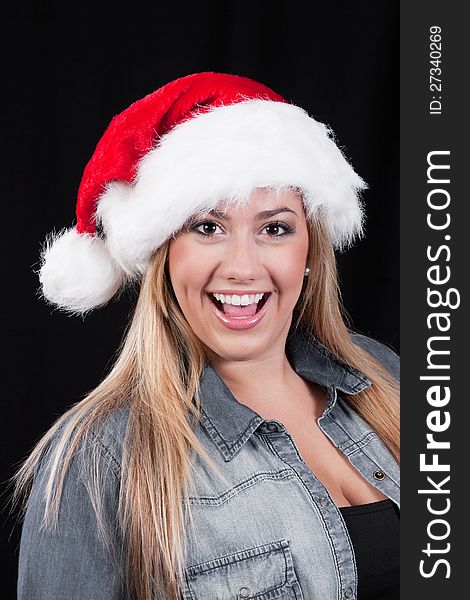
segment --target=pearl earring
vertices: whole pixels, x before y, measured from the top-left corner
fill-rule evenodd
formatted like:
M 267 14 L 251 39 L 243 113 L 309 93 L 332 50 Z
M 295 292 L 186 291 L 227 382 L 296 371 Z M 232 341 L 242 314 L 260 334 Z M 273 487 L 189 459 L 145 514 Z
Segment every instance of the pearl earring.
M 305 270 L 305 275 L 303 276 L 307 276 L 310 271 L 310 268 L 307 267 Z

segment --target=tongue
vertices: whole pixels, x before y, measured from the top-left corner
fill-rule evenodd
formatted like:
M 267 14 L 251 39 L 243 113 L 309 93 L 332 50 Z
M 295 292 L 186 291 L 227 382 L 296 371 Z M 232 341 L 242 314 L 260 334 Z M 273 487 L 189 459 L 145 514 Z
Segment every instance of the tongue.
M 257 305 L 256 303 L 251 304 L 244 306 L 238 306 L 225 303 L 223 305 L 224 313 L 228 315 L 233 317 L 252 316 L 256 313 Z

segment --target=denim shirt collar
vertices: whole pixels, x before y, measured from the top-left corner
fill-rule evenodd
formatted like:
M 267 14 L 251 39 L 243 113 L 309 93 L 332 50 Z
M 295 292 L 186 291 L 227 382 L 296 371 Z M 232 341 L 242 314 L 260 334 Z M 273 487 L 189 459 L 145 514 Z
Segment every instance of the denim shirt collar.
M 247 406 L 238 401 L 210 363 L 206 361 L 200 380 L 201 424 L 218 448 L 226 461 L 230 461 L 261 423 L 265 420 L 257 413 Z M 291 327 L 286 342 L 286 353 L 296 373 L 305 379 L 318 384 L 326 389 L 339 390 L 351 396 L 358 393 L 371 385 L 371 381 L 362 373 L 356 369 L 341 362 L 302 325 L 297 328 Z M 325 412 L 332 410 L 337 394 L 333 394 L 334 402 L 329 404 Z

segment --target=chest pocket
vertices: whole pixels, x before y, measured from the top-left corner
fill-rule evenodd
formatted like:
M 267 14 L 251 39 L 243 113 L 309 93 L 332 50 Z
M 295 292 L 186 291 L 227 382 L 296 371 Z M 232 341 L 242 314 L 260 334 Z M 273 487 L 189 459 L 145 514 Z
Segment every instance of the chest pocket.
M 304 600 L 294 569 L 288 540 L 282 540 L 245 550 L 186 568 L 186 584 L 183 596 L 185 600 L 272 600 L 276 599 L 293 600 Z

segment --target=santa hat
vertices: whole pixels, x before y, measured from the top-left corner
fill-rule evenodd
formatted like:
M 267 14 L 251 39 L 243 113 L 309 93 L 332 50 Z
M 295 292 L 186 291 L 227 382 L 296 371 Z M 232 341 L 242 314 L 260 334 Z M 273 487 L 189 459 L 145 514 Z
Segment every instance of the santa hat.
M 44 298 L 62 309 L 81 314 L 106 303 L 128 282 L 139 278 L 145 271 L 152 253 L 196 213 L 213 209 L 222 201 L 240 207 L 257 187 L 281 188 L 292 185 L 302 191 L 307 218 L 313 218 L 321 208 L 334 247 L 341 250 L 362 234 L 363 214 L 359 193 L 367 185 L 354 171 L 334 142 L 332 131 L 264 85 L 248 78 L 229 74 L 205 72 L 183 77 L 169 83 L 138 101 L 113 118 L 86 166 L 78 193 L 75 227 L 50 234 L 43 247 L 39 274 Z

